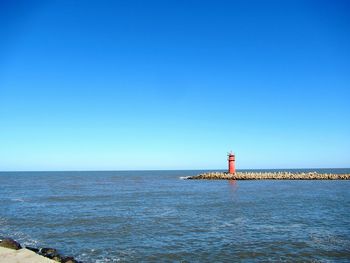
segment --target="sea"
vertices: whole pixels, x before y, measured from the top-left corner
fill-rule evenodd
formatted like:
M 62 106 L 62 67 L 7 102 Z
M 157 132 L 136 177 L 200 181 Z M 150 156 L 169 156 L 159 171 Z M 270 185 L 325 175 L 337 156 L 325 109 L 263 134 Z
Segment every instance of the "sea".
M 0 172 L 0 237 L 12 237 L 23 245 L 38 247 L 53 247 L 66 256 L 72 256 L 84 262 L 350 262 L 350 181 L 272 181 L 223 181 L 183 180 L 188 176 L 195 175 L 204 171 L 67 171 L 63 172 Z M 298 171 L 314 171 L 332 173 L 350 173 L 350 169 L 307 169 Z

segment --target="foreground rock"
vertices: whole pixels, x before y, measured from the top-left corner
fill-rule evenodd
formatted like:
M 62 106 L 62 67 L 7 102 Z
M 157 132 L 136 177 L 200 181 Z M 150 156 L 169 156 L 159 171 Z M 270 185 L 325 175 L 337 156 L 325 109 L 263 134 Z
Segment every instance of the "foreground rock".
M 188 177 L 187 179 L 195 179 L 216 180 L 350 180 L 350 174 L 332 174 L 328 173 L 306 172 L 308 173 L 302 172 L 298 172 L 294 173 L 285 171 L 287 172 L 237 172 L 234 174 L 230 174 L 226 172 L 210 172 Z
M 45 262 L 52 263 L 56 262 L 67 263 L 82 263 L 76 260 L 72 257 L 67 257 L 60 255 L 56 249 L 52 248 L 38 248 L 28 247 L 22 248 L 19 243 L 10 238 L 6 238 L 0 241 L 0 263 L 3 262 L 9 263 L 13 262 L 30 263 L 40 263 Z

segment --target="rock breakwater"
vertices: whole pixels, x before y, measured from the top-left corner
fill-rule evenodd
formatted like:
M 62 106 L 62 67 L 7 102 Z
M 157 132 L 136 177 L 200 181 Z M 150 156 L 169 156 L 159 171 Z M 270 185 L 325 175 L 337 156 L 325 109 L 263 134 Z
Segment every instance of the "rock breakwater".
M 197 175 L 188 177 L 187 179 L 193 179 L 216 180 L 350 180 L 350 174 L 336 174 L 328 173 L 306 172 L 293 172 L 284 171 L 280 172 L 236 172 L 235 174 L 231 174 L 226 172 L 210 172 L 204 173 Z
M 5 239 L 0 239 L 0 247 L 1 247 L 13 250 L 22 250 L 31 251 L 35 253 L 39 256 L 43 256 L 44 257 L 50 259 L 54 262 L 67 263 L 83 263 L 81 262 L 76 260 L 72 257 L 68 256 L 63 256 L 59 254 L 57 250 L 53 248 L 39 248 L 27 247 L 27 246 L 23 248 L 19 243 L 14 240 L 10 238 L 3 238 Z M 26 258 L 28 253 L 24 252 L 22 256 L 16 256 L 16 254 L 12 255 L 15 257 L 10 261 L 17 262 L 26 262 L 26 260 L 25 259 L 21 259 L 22 257 Z M 48 261 L 43 260 L 39 257 L 34 261 L 37 262 L 50 262 Z M 0 253 L 0 262 L 2 262 L 2 258 Z M 31 258 L 28 262 L 33 262 Z M 3 261 L 6 262 L 8 261 Z

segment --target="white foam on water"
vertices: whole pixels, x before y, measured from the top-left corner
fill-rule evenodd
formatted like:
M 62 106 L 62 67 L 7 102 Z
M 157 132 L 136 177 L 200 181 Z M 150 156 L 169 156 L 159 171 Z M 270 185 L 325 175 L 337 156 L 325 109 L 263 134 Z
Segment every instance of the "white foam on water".
M 100 263 L 115 262 L 119 262 L 122 260 L 119 258 L 112 258 L 114 259 L 107 258 L 103 258 L 105 259 L 100 259 L 96 260 L 96 263 Z
M 0 217 L 0 225 L 3 225 L 7 223 L 8 221 L 6 218 Z
M 185 180 L 189 178 L 191 176 L 182 176 L 178 178 L 181 180 Z
M 21 198 L 14 198 L 12 199 L 11 200 L 11 201 L 18 202 L 25 202 L 25 200 Z

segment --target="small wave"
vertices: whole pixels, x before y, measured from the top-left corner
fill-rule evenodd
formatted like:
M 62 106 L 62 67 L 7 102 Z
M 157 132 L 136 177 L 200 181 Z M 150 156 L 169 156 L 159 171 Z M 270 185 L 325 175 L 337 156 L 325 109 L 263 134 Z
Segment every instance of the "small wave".
M 12 198 L 11 201 L 16 202 L 25 202 L 25 200 L 21 198 Z
M 100 263 L 113 262 L 119 262 L 122 260 L 119 258 L 115 258 L 111 259 L 107 257 L 105 258 L 96 260 L 96 263 Z
M 0 217 L 0 225 L 3 225 L 7 223 L 8 221 L 6 218 Z
M 179 177 L 179 179 L 184 180 L 188 179 L 190 176 L 183 176 Z

